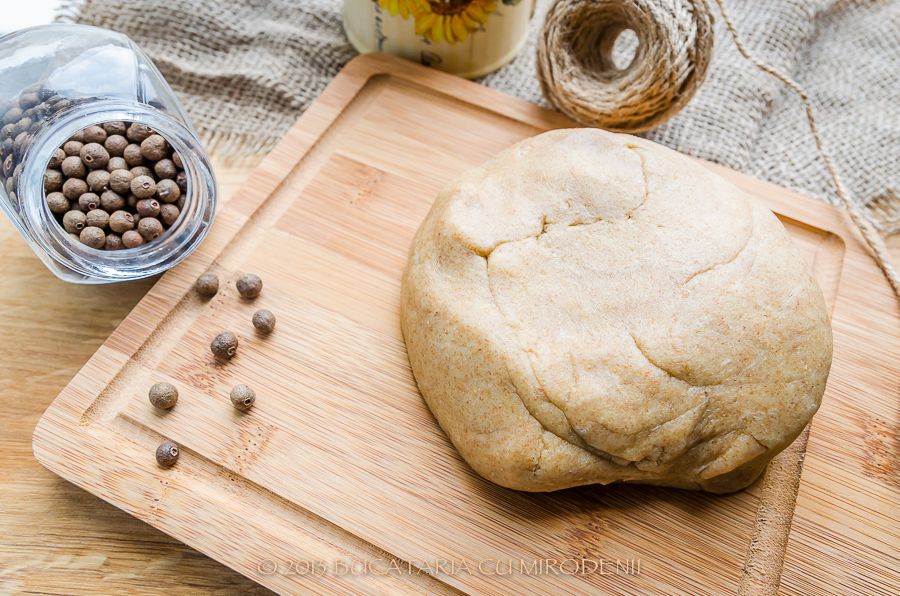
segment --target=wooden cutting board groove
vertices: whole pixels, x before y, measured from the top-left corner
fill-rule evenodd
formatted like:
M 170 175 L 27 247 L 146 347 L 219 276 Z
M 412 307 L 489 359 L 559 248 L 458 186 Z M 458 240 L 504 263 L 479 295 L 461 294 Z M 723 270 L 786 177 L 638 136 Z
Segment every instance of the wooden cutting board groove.
M 230 202 L 221 209 L 209 238 L 192 257 L 166 274 L 53 403 L 34 433 L 35 456 L 49 469 L 273 589 L 285 594 L 762 594 L 809 594 L 900 593 L 898 518 L 900 493 L 896 456 L 898 365 L 879 346 L 900 347 L 900 320 L 891 291 L 840 211 L 801 195 L 707 164 L 774 210 L 812 266 L 833 317 L 836 358 L 822 408 L 810 428 L 748 490 L 725 496 L 640 486 L 585 487 L 549 494 L 516 493 L 481 480 L 460 459 L 418 395 L 399 330 L 399 280 L 411 237 L 439 189 L 456 176 L 518 140 L 549 129 L 575 125 L 562 116 L 439 72 L 385 56 L 369 55 L 356 59 L 338 76 Z M 478 562 L 550 558 L 639 562 L 640 573 L 585 574 L 521 573 L 501 576 L 480 572 L 427 571 L 439 560 Z M 304 559 L 372 565 L 370 573 L 300 575 L 288 565 Z M 146 389 L 159 379 L 176 383 L 182 397 L 172 412 L 158 413 L 147 404 Z M 210 338 L 226 327 L 241 337 L 239 355 L 227 365 L 216 363 L 208 352 Z M 259 403 L 248 415 L 235 412 L 228 403 L 228 390 L 243 381 L 257 388 Z M 232 281 L 245 270 L 257 273 L 266 281 L 264 293 L 253 303 L 238 298 Z M 180 443 L 183 455 L 174 469 L 160 470 L 152 457 L 156 445 L 166 437 Z M 218 272 L 224 289 L 209 301 L 189 291 L 194 280 L 205 271 Z M 271 338 L 257 335 L 248 321 L 256 308 L 270 308 L 279 319 Z M 408 572 L 383 574 L 392 564 Z

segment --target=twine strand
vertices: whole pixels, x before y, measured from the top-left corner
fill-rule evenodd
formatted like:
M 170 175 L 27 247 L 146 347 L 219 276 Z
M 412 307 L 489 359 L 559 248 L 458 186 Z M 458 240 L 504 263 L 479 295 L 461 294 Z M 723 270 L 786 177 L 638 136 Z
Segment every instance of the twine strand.
M 789 76 L 774 66 L 759 59 L 750 53 L 730 16 L 726 11 L 721 0 L 715 0 L 725 23 L 738 50 L 744 58 L 748 60 L 761 70 L 775 77 L 796 93 L 803 103 L 811 131 L 817 147 L 834 182 L 840 199 L 852 220 L 873 252 L 876 260 L 898 298 L 900 298 L 900 276 L 891 261 L 890 255 L 882 238 L 873 225 L 860 210 L 859 206 L 850 196 L 839 170 L 825 144 L 819 132 L 813 106 L 809 96 L 803 87 Z
M 713 18 L 706 0 L 559 0 L 548 11 L 537 46 L 537 73 L 543 94 L 549 103 L 576 121 L 616 132 L 641 132 L 657 126 L 678 112 L 691 98 L 705 79 L 712 56 L 713 36 Z M 638 40 L 633 61 L 622 69 L 614 62 L 614 47 L 619 36 L 626 30 L 633 31 Z

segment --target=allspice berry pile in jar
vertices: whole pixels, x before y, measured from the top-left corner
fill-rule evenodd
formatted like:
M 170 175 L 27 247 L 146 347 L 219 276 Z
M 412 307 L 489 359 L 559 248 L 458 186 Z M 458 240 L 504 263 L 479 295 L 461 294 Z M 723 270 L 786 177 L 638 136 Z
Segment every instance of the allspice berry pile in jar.
M 138 247 L 155 241 L 176 223 L 181 214 L 187 192 L 187 179 L 182 161 L 165 139 L 143 124 L 115 121 L 87 127 L 74 135 L 54 152 L 45 172 L 44 191 L 47 204 L 59 224 L 75 239 L 91 248 L 111 251 Z

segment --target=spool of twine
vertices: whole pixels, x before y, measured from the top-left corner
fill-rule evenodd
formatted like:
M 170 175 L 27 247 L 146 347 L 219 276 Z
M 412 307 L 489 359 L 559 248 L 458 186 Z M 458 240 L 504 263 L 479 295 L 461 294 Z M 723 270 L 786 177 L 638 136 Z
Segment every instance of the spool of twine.
M 580 123 L 618 132 L 641 132 L 657 126 L 675 114 L 688 102 L 705 79 L 712 54 L 713 40 L 713 17 L 705 0 L 559 0 L 548 12 L 537 49 L 537 72 L 544 96 L 556 108 Z M 612 48 L 625 30 L 632 30 L 637 38 L 637 47 L 632 62 L 623 68 L 616 67 Z

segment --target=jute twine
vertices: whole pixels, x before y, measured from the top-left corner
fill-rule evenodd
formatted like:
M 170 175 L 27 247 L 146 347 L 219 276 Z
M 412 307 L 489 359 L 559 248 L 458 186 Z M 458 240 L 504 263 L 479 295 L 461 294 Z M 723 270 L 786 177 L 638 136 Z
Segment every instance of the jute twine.
M 688 102 L 705 79 L 712 54 L 713 40 L 712 16 L 705 0 L 559 0 L 548 12 L 537 50 L 537 72 L 544 96 L 551 105 L 581 123 L 618 132 L 641 132 L 657 126 L 675 114 Z M 636 33 L 638 43 L 633 60 L 624 68 L 617 68 L 613 59 L 613 46 L 626 29 Z
M 819 132 L 814 108 L 806 90 L 788 75 L 776 67 L 759 59 L 749 52 L 733 21 L 725 10 L 721 0 L 715 0 L 723 17 L 725 23 L 741 55 L 763 71 L 775 77 L 798 95 L 804 106 L 810 128 L 817 147 L 834 182 L 841 202 L 874 254 L 876 260 L 898 298 L 900 298 L 900 276 L 893 265 L 888 251 L 878 231 L 862 212 L 859 204 L 852 199 L 838 168 L 830 152 L 827 148 Z
M 677 112 L 688 102 L 704 80 L 712 52 L 712 16 L 704 0 L 560 0 L 548 12 L 537 50 L 537 71 L 544 97 L 556 108 L 581 123 L 619 132 L 640 132 L 659 125 Z M 814 108 L 806 90 L 777 67 L 759 59 L 749 52 L 721 0 L 715 0 L 739 53 L 761 70 L 775 77 L 797 94 L 802 102 L 818 150 L 835 185 L 839 199 L 870 248 L 896 295 L 900 299 L 900 278 L 879 232 L 853 199 L 819 131 Z M 639 39 L 633 62 L 623 70 L 615 67 L 612 56 L 614 42 L 625 29 L 632 29 Z

